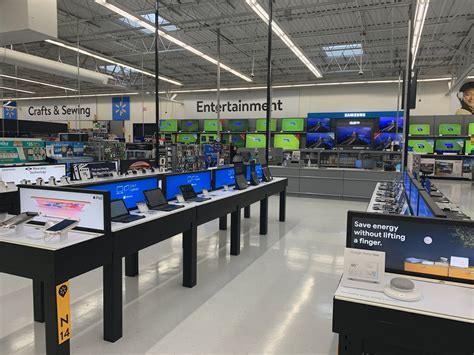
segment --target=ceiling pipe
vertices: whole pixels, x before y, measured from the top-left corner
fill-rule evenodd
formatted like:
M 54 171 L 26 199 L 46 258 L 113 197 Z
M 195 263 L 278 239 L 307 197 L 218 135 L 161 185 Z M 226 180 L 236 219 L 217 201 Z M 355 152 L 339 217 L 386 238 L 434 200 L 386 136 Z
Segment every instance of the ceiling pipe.
M 112 76 L 96 72 L 91 70 L 80 68 L 79 69 L 75 66 L 40 57 L 17 51 L 5 48 L 0 48 L 0 63 L 3 63 L 12 65 L 16 65 L 30 69 L 77 80 L 79 75 L 80 80 L 99 85 L 106 85 L 113 80 Z

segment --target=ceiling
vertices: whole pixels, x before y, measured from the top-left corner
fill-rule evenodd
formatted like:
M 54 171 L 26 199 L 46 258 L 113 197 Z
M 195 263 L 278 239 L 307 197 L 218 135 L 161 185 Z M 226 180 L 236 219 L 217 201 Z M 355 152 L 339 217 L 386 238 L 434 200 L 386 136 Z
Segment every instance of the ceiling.
M 323 78 L 318 80 L 309 70 L 277 36 L 273 37 L 272 63 L 274 84 L 376 80 L 397 78 L 406 59 L 408 11 L 411 0 L 281 0 L 273 2 L 274 18 L 301 50 L 322 72 Z M 171 35 L 213 57 L 218 58 L 217 33 L 221 33 L 221 62 L 247 76 L 254 75 L 252 84 L 226 71 L 221 74 L 222 87 L 265 85 L 267 65 L 267 26 L 243 0 L 161 0 L 160 15 L 178 28 Z M 80 47 L 138 68 L 154 72 L 154 34 L 126 23 L 115 13 L 91 0 L 58 0 L 58 36 L 60 40 Z M 473 64 L 474 12 L 474 0 L 431 0 L 415 65 L 420 70 L 419 77 L 428 78 L 458 76 Z M 160 80 L 160 91 L 180 89 L 216 88 L 217 66 L 186 50 L 160 37 L 159 48 L 160 74 L 183 83 L 182 88 Z M 117 70 L 113 75 L 116 80 L 112 86 L 91 84 L 0 63 L 0 71 L 6 74 L 67 86 L 80 90 L 81 94 L 112 92 L 154 91 L 154 79 L 139 73 Z M 70 51 L 45 42 L 12 44 L 15 50 L 75 65 L 79 62 L 82 67 L 102 72 L 106 71 L 103 61 Z M 36 92 L 36 96 L 65 94 L 62 90 L 1 78 L 0 85 Z M 108 0 L 137 15 L 153 13 L 155 2 L 150 0 Z M 346 50 L 343 57 L 331 58 L 323 47 L 350 44 L 361 45 L 363 56 Z M 268 0 L 259 0 L 260 4 L 267 10 Z M 0 88 L 0 97 L 11 96 L 12 92 L 2 92 Z M 18 92 L 12 95 L 19 97 L 32 95 Z

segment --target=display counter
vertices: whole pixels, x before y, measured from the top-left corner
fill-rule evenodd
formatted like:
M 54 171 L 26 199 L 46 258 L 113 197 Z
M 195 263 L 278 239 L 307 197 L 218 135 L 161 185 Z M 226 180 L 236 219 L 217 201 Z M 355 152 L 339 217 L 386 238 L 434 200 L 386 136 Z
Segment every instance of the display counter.
M 288 167 L 274 166 L 270 166 L 271 171 L 273 176 L 288 178 L 288 185 L 287 192 L 304 196 L 315 196 L 345 199 L 351 199 L 370 200 L 373 192 L 378 182 L 391 181 L 400 173 L 358 169 L 328 168 Z

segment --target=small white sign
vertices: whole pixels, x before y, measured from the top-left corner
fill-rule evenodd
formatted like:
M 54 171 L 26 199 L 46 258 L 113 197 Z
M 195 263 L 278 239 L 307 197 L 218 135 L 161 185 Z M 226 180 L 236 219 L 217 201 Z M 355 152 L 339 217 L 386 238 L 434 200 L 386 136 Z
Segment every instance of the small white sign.
M 350 248 L 345 248 L 344 259 L 344 271 L 342 283 L 343 286 L 348 287 L 371 290 L 378 291 L 383 291 L 383 285 L 385 270 L 385 252 Z

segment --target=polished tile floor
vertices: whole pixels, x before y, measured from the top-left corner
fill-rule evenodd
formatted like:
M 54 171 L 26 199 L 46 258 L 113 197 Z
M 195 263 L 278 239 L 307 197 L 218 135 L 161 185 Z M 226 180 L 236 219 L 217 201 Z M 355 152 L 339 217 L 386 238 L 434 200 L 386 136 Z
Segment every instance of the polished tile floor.
M 270 198 L 270 220 L 268 237 L 258 235 L 258 205 L 252 206 L 252 218 L 242 223 L 242 252 L 238 257 L 229 255 L 229 231 L 218 231 L 217 220 L 199 228 L 198 259 L 198 285 L 192 289 L 182 288 L 181 236 L 176 237 L 141 252 L 140 277 L 124 279 L 124 333 L 122 339 L 113 344 L 102 340 L 102 271 L 99 269 L 71 280 L 73 336 L 71 347 L 72 354 L 147 354 L 170 353 L 286 353 L 336 354 L 337 336 L 331 332 L 332 298 L 342 272 L 347 210 L 365 210 L 367 203 L 309 198 L 287 197 L 287 223 L 278 222 L 278 198 Z M 44 325 L 32 322 L 32 293 L 30 280 L 0 274 L 0 354 L 44 354 Z M 456 202 L 461 203 L 468 214 L 474 210 L 474 204 L 470 183 L 443 183 L 437 185 Z

